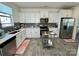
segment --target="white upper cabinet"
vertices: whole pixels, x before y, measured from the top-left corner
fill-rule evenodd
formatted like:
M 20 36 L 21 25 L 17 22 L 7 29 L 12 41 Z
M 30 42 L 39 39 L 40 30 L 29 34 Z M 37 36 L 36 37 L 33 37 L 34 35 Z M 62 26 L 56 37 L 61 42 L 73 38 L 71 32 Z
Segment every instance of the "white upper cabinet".
M 39 12 L 35 11 L 31 12 L 30 13 L 30 23 L 39 23 L 40 21 L 40 16 Z
M 24 17 L 25 13 L 23 12 L 21 12 L 20 15 L 20 23 L 24 23 L 25 21 L 25 15 Z
M 61 17 L 72 17 L 72 10 L 61 10 L 60 13 Z
M 48 16 L 48 11 L 46 10 L 40 10 L 40 17 L 43 18 L 47 18 Z
M 57 12 L 53 12 L 49 11 L 49 23 L 58 23 L 59 21 L 59 13 Z
M 31 15 L 30 17 L 31 13 L 29 12 L 25 12 L 25 16 L 24 14 L 25 18 L 24 21 L 25 19 L 25 23 L 30 23 L 31 21 Z
M 38 11 L 27 11 L 25 12 L 21 12 L 20 15 L 20 22 L 23 23 L 39 23 L 40 21 L 40 15 Z
M 54 11 L 50 9 L 40 9 L 38 10 L 31 10 L 21 11 L 20 14 L 20 22 L 23 23 L 40 23 L 40 18 L 49 18 L 49 23 L 52 23 L 59 22 L 58 19 L 60 17 L 72 17 L 72 10 L 68 9 L 64 9 L 66 10 L 62 9 Z
M 40 23 L 40 14 L 41 13 L 37 12 L 35 14 L 35 23 Z

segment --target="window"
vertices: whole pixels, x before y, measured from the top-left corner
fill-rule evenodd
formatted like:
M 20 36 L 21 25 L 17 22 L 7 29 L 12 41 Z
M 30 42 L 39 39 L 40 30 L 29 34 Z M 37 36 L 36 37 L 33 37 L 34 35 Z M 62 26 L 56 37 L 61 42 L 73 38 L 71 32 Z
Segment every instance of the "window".
M 6 27 L 13 26 L 12 18 L 11 15 L 6 14 L 2 13 L 0 13 L 0 21 L 2 28 Z
M 0 27 L 4 28 L 5 27 L 13 26 L 14 24 L 12 17 L 12 8 L 2 3 L 0 3 Z

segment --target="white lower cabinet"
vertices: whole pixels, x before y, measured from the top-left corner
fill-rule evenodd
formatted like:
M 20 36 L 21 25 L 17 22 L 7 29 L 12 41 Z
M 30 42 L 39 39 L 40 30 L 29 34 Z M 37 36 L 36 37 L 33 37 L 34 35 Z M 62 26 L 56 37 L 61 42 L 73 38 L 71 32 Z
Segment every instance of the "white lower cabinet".
M 26 28 L 26 38 L 31 38 L 32 32 L 31 34 L 32 30 L 31 28 Z
M 32 31 L 32 38 L 40 38 L 40 29 L 38 28 L 33 28 Z
M 26 30 L 25 29 L 21 29 L 16 35 L 16 43 L 17 49 L 19 47 L 26 37 L 25 34 L 26 36 L 25 32 L 26 34 Z
M 40 38 L 40 28 L 26 28 L 26 38 Z
M 19 47 L 21 38 L 21 34 L 19 32 L 16 36 L 16 43 L 17 49 Z

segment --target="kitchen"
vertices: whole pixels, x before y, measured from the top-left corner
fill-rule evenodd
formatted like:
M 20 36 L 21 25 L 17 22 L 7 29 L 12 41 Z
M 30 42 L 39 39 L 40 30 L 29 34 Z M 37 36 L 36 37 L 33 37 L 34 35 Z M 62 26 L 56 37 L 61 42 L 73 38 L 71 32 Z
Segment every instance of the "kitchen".
M 25 56 L 30 55 L 36 56 L 41 55 L 53 55 L 51 56 L 56 55 L 54 56 L 61 55 L 77 55 L 78 43 L 76 37 L 77 32 L 78 34 L 77 30 L 78 32 L 78 17 L 79 13 L 78 11 L 79 7 L 79 3 L 71 2 L 39 2 L 41 3 L 37 2 L 2 2 L 4 3 L 0 3 L 0 9 L 3 9 L 1 10 L 0 11 L 0 33 L 1 31 L 0 37 L 1 35 L 0 40 L 0 52 L 1 50 L 0 54 L 3 56 L 8 55 L 14 55 L 18 56 L 21 55 Z M 21 53 L 22 52 L 23 52 L 22 50 L 25 49 L 24 53 L 19 54 L 21 49 Z M 24 48 L 22 47 L 25 41 L 25 43 L 26 43 Z M 68 41 L 71 40 L 74 42 L 64 42 L 67 41 Z M 9 50 L 7 49 L 11 50 L 10 52 L 6 50 Z M 69 26 L 72 26 L 70 29 Z M 63 21 L 63 20 L 67 20 L 67 21 Z M 68 21 L 70 20 L 72 20 L 73 21 Z M 62 23 L 65 22 L 66 24 Z M 67 27 L 67 25 L 68 26 L 68 30 Z M 19 51 L 19 52 L 16 51 L 20 50 Z M 63 19 L 62 21 L 60 20 Z M 64 41 L 65 38 L 66 40 Z M 66 30 L 67 29 L 67 32 Z M 65 33 L 67 34 L 64 34 Z M 2 35 L 4 36 L 1 36 Z M 47 42 L 49 43 L 46 43 Z

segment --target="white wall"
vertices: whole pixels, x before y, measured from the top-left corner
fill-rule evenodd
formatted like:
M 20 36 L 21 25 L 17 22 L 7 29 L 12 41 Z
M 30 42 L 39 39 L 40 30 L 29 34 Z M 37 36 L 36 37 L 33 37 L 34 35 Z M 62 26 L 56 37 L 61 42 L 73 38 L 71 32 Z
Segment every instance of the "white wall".
M 4 2 L 2 3 L 12 8 L 13 18 L 14 22 L 19 22 L 19 14 L 20 8 L 17 6 L 8 2 Z
M 75 19 L 75 24 L 73 36 L 73 39 L 75 39 L 76 35 L 78 28 L 77 30 L 77 26 L 79 26 L 78 22 L 79 24 L 79 6 L 77 6 L 73 8 L 73 16 Z M 77 56 L 79 56 L 79 47 L 78 45 Z
M 79 19 L 79 6 L 77 6 L 73 8 L 73 16 L 75 20 L 75 22 L 73 34 L 73 39 L 75 39 L 77 30 L 77 26 Z

